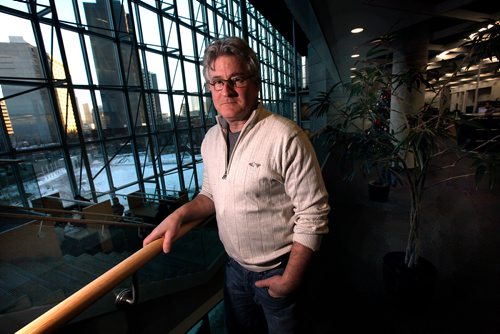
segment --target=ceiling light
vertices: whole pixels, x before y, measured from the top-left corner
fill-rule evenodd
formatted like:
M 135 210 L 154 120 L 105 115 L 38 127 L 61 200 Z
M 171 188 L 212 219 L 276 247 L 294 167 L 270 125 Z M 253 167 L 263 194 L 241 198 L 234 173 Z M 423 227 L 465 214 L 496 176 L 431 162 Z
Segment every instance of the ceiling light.
M 365 30 L 361 27 L 358 27 L 353 29 L 352 28 L 351 33 L 357 34 L 355 33 L 360 33 Z
M 481 28 L 477 31 L 480 32 L 482 32 L 486 30 L 488 30 L 494 27 L 494 25 L 492 24 L 490 24 L 486 27 Z M 478 33 L 475 32 L 469 35 L 469 39 L 472 40 L 478 36 Z M 489 36 L 483 36 L 483 38 L 488 39 L 491 37 Z M 495 24 L 498 24 L 499 21 L 496 21 Z
M 356 58 L 360 56 L 359 54 L 353 54 L 352 53 L 351 58 Z
M 498 60 L 496 56 L 492 56 L 490 60 L 490 58 L 486 58 L 482 59 L 483 62 L 488 63 L 494 62 L 498 62 Z
M 437 55 L 436 58 L 441 59 L 445 57 L 449 52 L 448 50 L 446 51 L 444 51 Z
M 356 67 L 351 67 L 350 70 L 353 71 L 357 69 Z

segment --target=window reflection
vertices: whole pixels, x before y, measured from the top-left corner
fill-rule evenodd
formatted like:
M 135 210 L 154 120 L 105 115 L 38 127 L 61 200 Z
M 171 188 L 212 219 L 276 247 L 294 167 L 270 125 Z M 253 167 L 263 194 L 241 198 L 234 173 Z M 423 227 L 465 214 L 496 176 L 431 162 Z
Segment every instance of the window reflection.
M 149 79 L 146 83 L 147 85 L 146 87 L 151 89 L 165 91 L 167 90 L 167 81 L 165 75 L 165 71 L 163 65 L 163 59 L 162 55 L 150 52 L 146 52 L 146 59 L 148 71 L 148 75 Z
M 119 188 L 132 182 L 137 181 L 137 176 L 131 175 L 130 171 L 135 169 L 132 143 L 127 140 L 117 140 L 113 141 L 107 141 L 106 146 L 110 170 L 114 187 Z
M 18 186 L 15 174 L 16 172 L 14 169 L 17 164 L 4 162 L 5 163 L 0 163 L 0 188 L 3 190 L 0 194 L 0 204 L 5 205 L 9 204 L 23 206 L 22 197 L 20 190 Z M 34 177 L 34 171 L 33 174 Z
M 75 176 L 77 187 L 76 195 L 80 195 L 86 198 L 92 198 L 89 178 L 85 164 L 83 154 L 84 154 L 83 150 L 78 147 L 70 150 L 70 155 L 72 167 Z
M 58 192 L 61 198 L 69 199 L 73 199 L 73 193 L 69 183 L 66 165 L 63 158 L 63 154 L 61 150 L 45 150 L 31 154 L 19 155 L 19 159 L 28 164 L 32 165 L 36 176 L 41 196 L 48 196 Z
M 87 145 L 87 153 L 89 157 L 90 169 L 91 169 L 92 177 L 89 178 L 89 181 L 93 182 L 96 191 L 101 193 L 105 193 L 110 190 L 108 177 L 106 171 L 106 162 L 107 160 L 104 155 L 100 146 L 94 144 L 92 145 Z
M 63 31 L 62 33 L 64 41 L 66 42 L 65 49 L 66 54 L 70 73 L 71 73 L 71 79 L 73 84 L 83 85 L 87 85 L 89 83 L 85 68 L 84 61 L 82 49 L 80 44 L 79 35 L 76 33 L 68 31 Z
M 169 58 L 168 62 L 170 78 L 170 84 L 173 91 L 183 91 L 184 89 L 180 64 L 180 60 L 178 59 L 173 58 Z
M 159 102 L 160 107 L 155 110 L 156 129 L 159 131 L 172 130 L 173 128 L 171 119 L 170 114 L 170 105 L 169 101 L 170 97 L 169 95 L 160 93 L 156 95 L 157 99 L 155 102 Z
M 12 132 L 9 133 L 10 140 L 13 148 L 17 150 L 23 150 L 56 144 L 58 141 L 57 129 L 52 106 L 50 102 L 48 91 L 45 89 L 38 89 L 38 87 L 7 85 L 2 85 L 2 91 L 6 97 L 4 114 L 6 114 L 10 120 L 12 127 Z
M 161 44 L 159 30 L 157 27 L 157 17 L 154 13 L 147 9 L 141 7 L 137 16 L 136 19 L 140 18 L 140 22 L 142 27 L 142 31 L 145 32 L 141 35 L 143 39 L 142 42 L 148 45 L 148 47 L 158 50 L 161 50 Z
M 153 166 L 153 160 L 158 158 L 157 156 L 151 157 L 151 149 L 150 145 L 152 144 L 147 137 L 140 137 L 136 139 L 136 140 L 140 166 L 141 174 L 144 179 L 145 179 L 154 175 Z
M 80 122 L 84 137 L 86 141 L 90 140 L 94 140 L 98 138 L 97 128 L 97 124 L 94 115 L 94 110 L 90 91 L 86 90 L 78 89 L 74 91 L 76 97 L 78 108 L 78 115 L 80 118 Z

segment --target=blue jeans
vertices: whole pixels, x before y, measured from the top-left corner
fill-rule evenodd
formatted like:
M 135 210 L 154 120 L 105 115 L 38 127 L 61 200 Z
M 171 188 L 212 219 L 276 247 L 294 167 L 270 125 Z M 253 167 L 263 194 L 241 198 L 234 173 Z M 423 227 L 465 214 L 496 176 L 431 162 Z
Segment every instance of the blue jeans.
M 226 332 L 229 334 L 237 334 L 250 333 L 254 334 L 267 333 L 277 333 L 281 334 L 294 333 L 299 333 L 299 320 L 297 312 L 297 293 L 285 297 L 275 298 L 270 296 L 267 288 L 259 288 L 255 287 L 255 282 L 276 275 L 281 275 L 284 271 L 286 262 L 276 268 L 262 272 L 253 272 L 244 268 L 233 259 L 229 258 L 225 270 L 224 294 L 225 322 Z

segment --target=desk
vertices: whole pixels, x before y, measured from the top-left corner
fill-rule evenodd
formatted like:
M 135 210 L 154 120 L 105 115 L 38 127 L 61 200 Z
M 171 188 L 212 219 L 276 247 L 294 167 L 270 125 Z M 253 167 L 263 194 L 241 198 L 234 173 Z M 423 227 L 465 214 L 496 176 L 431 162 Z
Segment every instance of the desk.
M 113 221 L 114 217 L 108 216 L 113 214 L 110 199 L 102 202 L 98 203 L 82 208 L 83 215 L 85 219 L 104 220 L 108 220 Z M 90 234 L 97 233 L 102 251 L 105 252 L 111 252 L 113 248 L 110 231 L 108 226 L 101 225 L 97 224 L 87 224 L 86 228 Z
M 153 196 L 151 201 L 147 201 L 148 195 L 137 191 L 127 195 L 127 200 L 129 208 L 128 215 L 139 217 L 148 223 L 155 224 L 159 223 L 169 214 L 188 201 L 187 194 L 178 198 L 163 196 L 159 198 Z
M 135 216 L 142 218 L 146 222 L 153 220 L 154 220 L 159 212 L 159 205 L 154 203 L 145 203 L 143 206 L 130 209 L 130 212 Z
M 494 113 L 489 115 L 479 114 L 467 114 L 461 115 L 461 119 L 458 123 L 457 134 L 457 143 L 466 149 L 473 150 L 477 150 L 483 152 L 500 152 L 500 140 L 497 138 L 500 137 L 500 113 Z

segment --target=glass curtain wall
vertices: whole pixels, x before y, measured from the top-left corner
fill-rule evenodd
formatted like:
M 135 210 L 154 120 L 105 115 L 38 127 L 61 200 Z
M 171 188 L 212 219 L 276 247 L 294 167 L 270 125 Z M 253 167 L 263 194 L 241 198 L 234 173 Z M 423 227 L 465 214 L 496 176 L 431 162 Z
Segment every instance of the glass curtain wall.
M 127 194 L 138 191 L 161 196 L 185 190 L 192 194 L 199 190 L 203 172 L 200 145 L 207 129 L 215 123 L 215 112 L 202 76 L 201 59 L 203 50 L 212 39 L 232 35 L 246 37 L 259 56 L 262 64 L 262 79 L 261 100 L 273 112 L 293 118 L 290 95 L 296 81 L 294 66 L 299 66 L 293 45 L 284 39 L 272 25 L 248 2 L 243 0 L 171 0 L 167 1 L 107 0 L 62 0 L 10 1 L 0 0 L 0 159 L 7 161 L 13 175 L 22 175 L 18 161 L 32 166 L 39 191 L 31 192 L 19 178 L 15 188 L 10 182 L 8 189 L 1 189 L 3 204 L 31 206 L 31 199 L 58 193 L 62 199 L 72 199 L 79 195 L 94 201 L 103 201 L 115 194 Z

